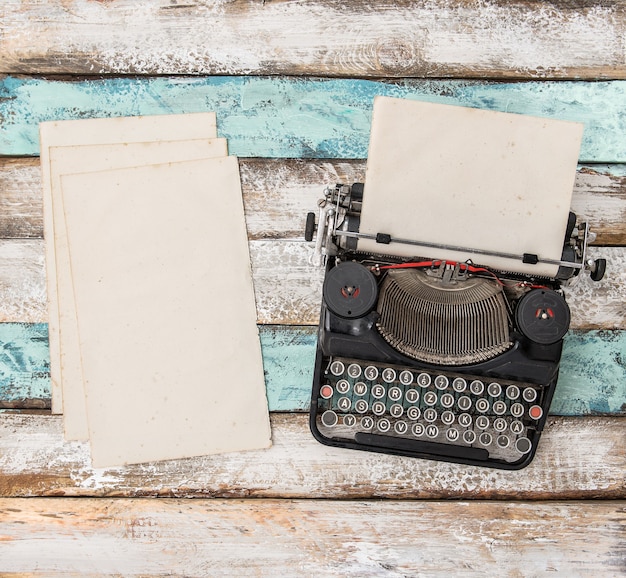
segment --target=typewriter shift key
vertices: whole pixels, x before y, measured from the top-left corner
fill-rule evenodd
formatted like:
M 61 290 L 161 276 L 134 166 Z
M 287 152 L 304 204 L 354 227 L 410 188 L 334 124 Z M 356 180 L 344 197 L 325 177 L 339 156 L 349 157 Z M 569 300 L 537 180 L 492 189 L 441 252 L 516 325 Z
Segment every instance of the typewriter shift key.
M 493 459 L 511 463 L 516 462 L 532 450 L 532 439 L 544 412 L 541 405 L 542 385 L 489 379 L 443 371 L 428 371 L 343 358 L 335 358 L 327 362 L 318 395 L 316 421 L 319 430 L 326 437 L 351 441 L 363 445 L 436 456 L 467 457 L 478 461 Z

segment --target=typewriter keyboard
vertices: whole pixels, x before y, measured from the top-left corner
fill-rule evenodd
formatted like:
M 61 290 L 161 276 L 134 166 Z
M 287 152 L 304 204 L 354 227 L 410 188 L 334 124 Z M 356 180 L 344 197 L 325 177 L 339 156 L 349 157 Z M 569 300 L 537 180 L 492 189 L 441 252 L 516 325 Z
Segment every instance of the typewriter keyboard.
M 352 440 L 359 444 L 422 453 L 481 461 L 494 459 L 515 463 L 531 451 L 533 439 L 544 414 L 542 404 L 545 388 L 539 385 L 481 377 L 419 370 L 341 358 L 327 360 L 323 373 L 317 403 L 316 426 L 325 437 Z

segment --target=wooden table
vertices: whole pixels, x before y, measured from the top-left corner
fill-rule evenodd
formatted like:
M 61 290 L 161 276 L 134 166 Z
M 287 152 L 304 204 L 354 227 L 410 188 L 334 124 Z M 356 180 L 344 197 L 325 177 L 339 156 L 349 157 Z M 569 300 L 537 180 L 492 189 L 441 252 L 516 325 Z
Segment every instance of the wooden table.
M 147 0 L 8 0 L 0 5 L 0 298 L 0 572 L 21 575 L 223 575 L 426 576 L 438 574 L 480 576 L 618 576 L 626 573 L 626 420 L 626 248 L 626 6 L 620 1 L 488 1 L 432 0 L 394 2 Z M 313 248 L 302 240 L 303 221 L 326 185 L 363 179 L 372 101 L 376 93 L 585 122 L 585 131 L 572 208 L 589 219 L 598 235 L 591 253 L 608 258 L 607 278 L 597 285 L 584 278 L 568 292 L 573 317 L 552 412 L 535 461 L 522 472 L 506 472 L 329 448 L 317 444 L 308 432 L 307 411 L 322 274 L 307 262 Z M 219 130 L 240 160 L 274 442 L 271 450 L 105 469 L 91 468 L 88 444 L 63 441 L 61 418 L 50 414 L 44 257 L 37 124 L 43 120 L 107 116 L 191 112 L 216 110 Z

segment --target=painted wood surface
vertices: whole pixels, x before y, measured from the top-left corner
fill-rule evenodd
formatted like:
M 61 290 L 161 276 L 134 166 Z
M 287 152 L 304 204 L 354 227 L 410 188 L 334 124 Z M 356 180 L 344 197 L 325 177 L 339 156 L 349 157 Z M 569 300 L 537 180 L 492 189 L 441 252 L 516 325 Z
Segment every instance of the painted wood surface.
M 112 499 L 72 500 L 56 499 L 0 500 L 0 528 L 3 571 L 21 575 L 116 575 L 133 576 L 182 575 L 190 577 L 221 576 L 385 576 L 544 576 L 549 575 L 615 577 L 626 570 L 626 553 L 623 539 L 626 523 L 626 502 L 573 503 L 443 502 L 322 502 L 314 500 L 126 500 Z
M 492 499 L 496 500 L 612 499 L 626 499 L 626 448 L 624 443 L 625 417 L 549 418 L 533 462 L 525 469 L 515 472 L 480 468 L 455 464 L 328 447 L 317 443 L 308 431 L 308 416 L 289 413 L 271 415 L 273 446 L 267 450 L 234 453 L 113 468 L 94 469 L 91 465 L 89 443 L 63 441 L 61 416 L 0 413 L 0 497 L 60 496 L 101 497 L 105 496 L 132 497 L 146 496 L 175 497 L 369 499 L 373 498 L 410 499 Z
M 626 415 L 626 331 L 570 331 L 566 337 L 557 389 L 551 407 L 551 415 L 580 415 L 611 414 Z M 0 327 L 0 408 L 50 408 L 49 356 L 46 324 L 2 323 Z M 269 407 L 271 411 L 308 411 L 313 373 L 317 327 L 259 326 Z
M 364 182 L 366 162 L 361 160 L 277 159 L 241 158 L 239 162 L 247 228 L 250 239 L 293 239 L 302 237 L 305 216 L 307 212 L 316 210 L 317 202 L 323 195 L 324 188 L 339 183 Z M 626 164 L 609 165 L 580 165 L 577 172 L 572 200 L 572 210 L 590 223 L 597 236 L 595 245 L 626 245 Z M 41 174 L 38 158 L 21 157 L 17 158 L 0 158 L 0 238 L 43 238 Z
M 448 2 L 444 0 L 408 0 L 400 2 L 343 2 L 336 0 L 251 2 L 242 0 L 228 2 L 160 0 L 117 0 L 105 2 L 44 0 L 33 2 L 4 1 L 0 10 L 0 72 L 98 74 L 106 73 L 143 74 L 257 74 L 434 77 L 486 77 L 625 78 L 624 40 L 626 18 L 623 4 L 616 1 L 566 2 L 530 1 Z
M 217 112 L 219 136 L 228 138 L 230 154 L 246 157 L 366 159 L 373 99 L 376 94 L 569 120 L 584 123 L 585 127 L 580 157 L 581 162 L 613 163 L 626 161 L 626 82 L 530 82 L 500 83 L 460 80 L 400 80 L 393 83 L 358 79 L 326 79 L 239 77 L 150 77 L 63 81 L 8 76 L 0 83 L 0 155 L 38 155 L 38 123 L 45 120 L 210 111 Z

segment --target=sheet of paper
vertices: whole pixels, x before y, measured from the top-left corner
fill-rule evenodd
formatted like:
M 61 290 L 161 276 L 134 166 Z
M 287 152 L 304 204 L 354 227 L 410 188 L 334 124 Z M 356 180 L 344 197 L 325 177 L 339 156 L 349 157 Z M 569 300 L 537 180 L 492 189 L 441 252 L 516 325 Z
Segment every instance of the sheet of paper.
M 99 467 L 268 447 L 271 441 L 267 403 L 237 159 L 229 157 L 61 177 L 83 364 L 93 465 Z
M 88 119 L 44 122 L 40 124 L 40 155 L 42 175 L 44 218 L 44 234 L 46 241 L 46 259 L 51 368 L 52 413 L 62 413 L 62 392 L 60 372 L 61 364 L 59 349 L 58 309 L 56 296 L 56 264 L 53 243 L 48 241 L 54 238 L 54 220 L 53 216 L 50 165 L 48 150 L 50 146 L 123 143 L 166 140 L 170 141 L 209 138 L 217 137 L 215 112 L 178 115 L 165 115 Z
M 583 127 L 579 123 L 377 96 L 374 106 L 361 217 L 360 232 L 370 234 L 385 233 L 397 238 L 520 255 L 530 253 L 549 260 L 561 258 Z M 358 249 L 410 257 L 442 258 L 460 261 L 470 260 L 497 269 L 553 277 L 559 266 L 547 264 L 525 265 L 521 261 L 445 250 L 437 250 L 396 243 L 381 245 L 372 240 L 359 240 Z
M 61 191 L 61 174 L 76 173 L 78 167 L 83 171 L 98 171 L 142 165 L 227 156 L 227 139 L 196 139 L 198 140 L 57 147 L 49 147 L 50 174 L 55 232 L 54 247 L 58 312 L 58 336 L 61 342 L 58 348 L 60 359 L 60 379 L 62 390 L 65 438 L 69 440 L 88 440 L 88 433 L 80 350 L 77 332 L 75 305 Z

